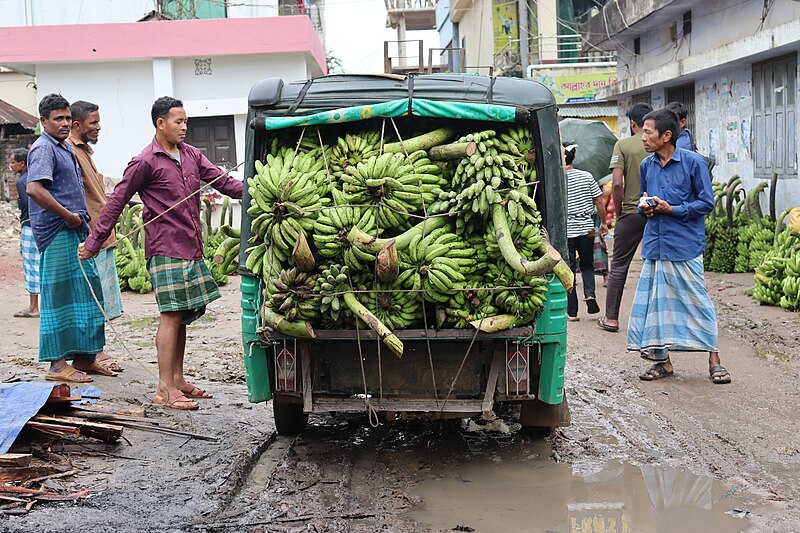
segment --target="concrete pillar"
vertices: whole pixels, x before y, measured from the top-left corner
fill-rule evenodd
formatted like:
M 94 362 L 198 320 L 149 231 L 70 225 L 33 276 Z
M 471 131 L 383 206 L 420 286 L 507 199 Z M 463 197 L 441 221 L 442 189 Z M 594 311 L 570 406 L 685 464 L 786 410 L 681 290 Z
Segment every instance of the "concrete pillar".
M 398 52 L 400 56 L 399 61 L 399 67 L 405 67 L 407 63 L 406 58 L 407 53 L 405 39 L 406 41 L 406 26 L 405 15 L 400 15 L 397 31 L 398 47 Z
M 152 61 L 153 75 L 153 87 L 155 99 L 164 96 L 174 96 L 173 63 L 172 58 L 157 58 Z
M 519 21 L 518 26 L 520 53 L 520 63 L 522 70 L 522 78 L 526 77 L 527 73 L 527 68 L 529 64 L 529 39 L 530 37 L 528 31 L 529 26 L 528 15 L 529 17 L 527 0 L 518 0 Z
M 537 3 L 537 10 L 538 32 L 540 37 L 539 62 L 544 63 L 552 63 L 558 61 L 558 46 L 557 37 L 559 33 L 559 27 L 557 18 L 558 12 L 558 0 L 539 0 Z

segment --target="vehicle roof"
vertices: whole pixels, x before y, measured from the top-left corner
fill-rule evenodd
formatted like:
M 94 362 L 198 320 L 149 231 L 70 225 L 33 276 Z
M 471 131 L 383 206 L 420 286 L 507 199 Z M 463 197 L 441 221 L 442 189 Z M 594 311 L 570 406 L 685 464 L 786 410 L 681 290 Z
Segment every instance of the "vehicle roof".
M 556 104 L 553 95 L 545 86 L 535 81 L 504 77 L 496 78 L 484 76 L 457 74 L 435 74 L 404 76 L 378 74 L 374 75 L 332 75 L 319 78 L 284 83 L 280 78 L 266 78 L 256 83 L 252 88 L 248 97 L 249 106 L 270 115 L 299 115 L 331 109 L 372 104 L 410 97 L 434 100 L 507 105 L 526 108 L 539 108 Z

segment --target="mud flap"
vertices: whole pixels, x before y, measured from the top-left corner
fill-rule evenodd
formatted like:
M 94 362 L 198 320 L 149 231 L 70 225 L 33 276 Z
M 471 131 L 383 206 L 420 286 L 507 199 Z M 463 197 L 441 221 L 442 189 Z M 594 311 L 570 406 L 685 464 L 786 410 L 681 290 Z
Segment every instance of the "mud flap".
M 565 427 L 570 425 L 571 421 L 569 410 L 565 396 L 560 404 L 553 405 L 545 403 L 539 400 L 524 401 L 521 405 L 520 422 L 524 427 L 533 427 L 546 428 Z

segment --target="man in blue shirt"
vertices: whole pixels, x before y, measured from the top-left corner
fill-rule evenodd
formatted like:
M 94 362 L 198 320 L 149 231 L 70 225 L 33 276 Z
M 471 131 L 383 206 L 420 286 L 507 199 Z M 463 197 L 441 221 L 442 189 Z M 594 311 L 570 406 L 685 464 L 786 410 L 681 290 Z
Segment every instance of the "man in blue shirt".
M 14 317 L 29 318 L 39 318 L 39 253 L 34 239 L 30 222 L 28 197 L 26 192 L 28 168 L 27 164 L 28 150 L 23 147 L 12 150 L 9 156 L 9 167 L 11 171 L 19 175 L 16 181 L 16 187 L 18 194 L 18 205 L 20 212 L 21 233 L 20 238 L 20 248 L 23 261 L 23 271 L 25 288 L 29 295 L 29 307 L 14 314 Z
M 692 151 L 697 151 L 695 144 L 690 132 L 687 128 L 688 108 L 680 102 L 670 102 L 665 107 L 676 114 L 679 118 L 680 132 L 676 140 L 676 147 L 679 148 Z
M 714 384 L 730 383 L 731 375 L 721 364 L 718 349 L 717 318 L 704 282 L 703 259 L 705 240 L 704 216 L 713 210 L 714 204 L 710 178 L 705 160 L 697 153 L 675 147 L 679 126 L 679 117 L 673 112 L 662 108 L 645 116 L 642 138 L 646 150 L 652 154 L 643 160 L 640 167 L 641 181 L 640 213 L 647 218 L 642 245 L 643 266 L 633 303 L 628 331 L 628 349 L 641 352 L 643 357 L 655 363 L 638 377 L 646 382 L 673 376 L 673 366 L 669 356 L 669 351 L 709 351 L 709 374 Z
M 94 261 L 88 261 L 81 266 L 78 256 L 78 246 L 88 234 L 88 214 L 78 162 L 71 146 L 65 142 L 70 132 L 71 116 L 68 102 L 61 95 L 51 94 L 44 97 L 38 105 L 43 133 L 32 146 L 28 156 L 28 180 L 26 191 L 29 197 L 30 219 L 34 237 L 40 253 L 40 326 L 39 361 L 52 363 L 46 380 L 82 383 L 92 381 L 86 372 L 110 375 L 114 373 L 95 362 L 95 355 L 102 351 L 105 343 L 102 308 L 102 291 Z M 95 302 L 92 292 L 100 299 L 100 306 Z M 67 359 L 74 359 L 73 365 L 67 364 Z

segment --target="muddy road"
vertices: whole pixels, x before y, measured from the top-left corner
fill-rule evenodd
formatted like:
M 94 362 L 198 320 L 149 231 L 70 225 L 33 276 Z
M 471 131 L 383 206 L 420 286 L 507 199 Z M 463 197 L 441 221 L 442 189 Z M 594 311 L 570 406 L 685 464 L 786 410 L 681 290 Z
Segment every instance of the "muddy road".
M 209 440 L 124 430 L 128 442 L 102 449 L 81 447 L 53 438 L 33 437 L 28 441 L 79 470 L 79 474 L 51 482 L 69 490 L 89 489 L 92 497 L 78 502 L 38 504 L 25 516 L 0 516 L 0 531 L 270 531 L 283 532 L 568 531 L 665 532 L 688 531 L 800 531 L 800 459 L 798 365 L 800 315 L 758 305 L 743 293 L 753 286 L 750 275 L 708 276 L 708 285 L 720 316 L 721 361 L 733 373 L 733 384 L 719 387 L 708 380 L 706 356 L 686 354 L 675 355 L 675 377 L 654 383 L 639 382 L 637 375 L 647 364 L 625 351 L 624 333 L 602 333 L 581 310 L 581 321 L 570 324 L 566 390 L 573 424 L 546 437 L 520 432 L 506 434 L 466 431 L 459 421 L 402 421 L 370 428 L 366 416 L 311 417 L 308 430 L 296 439 L 275 436 L 270 405 L 247 403 L 241 360 L 238 278 L 222 289 L 223 296 L 189 332 L 187 367 L 194 381 L 214 394 L 196 413 L 167 412 L 146 406 L 155 388 L 154 318 L 158 315 L 151 295 L 125 294 L 125 314 L 114 323 L 130 355 L 108 329 L 109 349 L 127 368 L 118 378 L 97 377 L 104 405 L 147 408 L 147 415 L 180 430 L 214 438 Z M 43 380 L 45 369 L 36 363 L 38 321 L 10 317 L 25 304 L 16 234 L 6 229 L 0 249 L 0 380 Z M 626 296 L 631 298 L 639 264 L 635 262 Z

